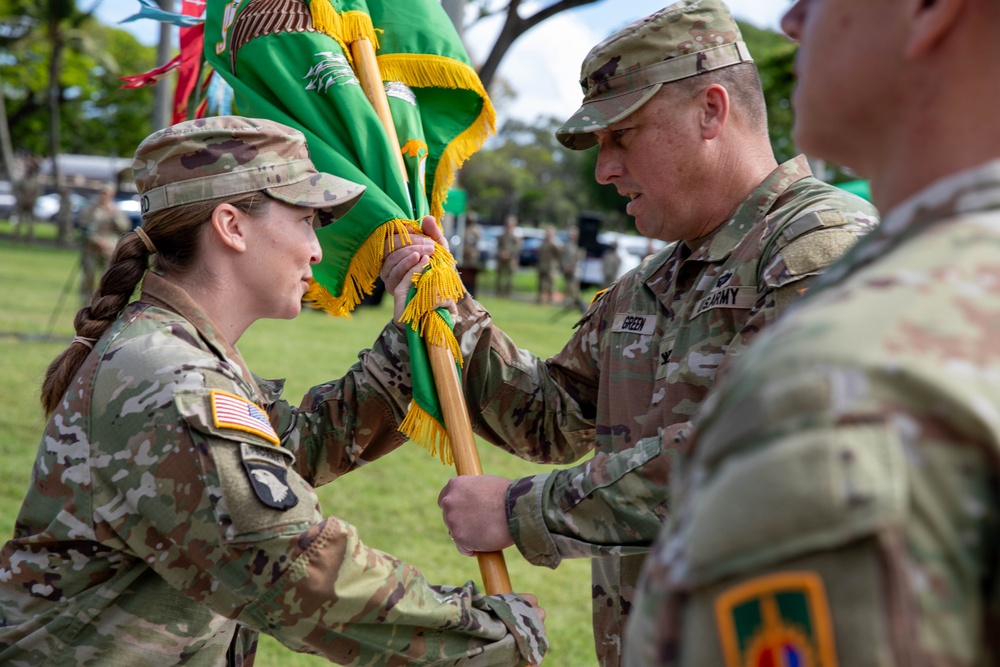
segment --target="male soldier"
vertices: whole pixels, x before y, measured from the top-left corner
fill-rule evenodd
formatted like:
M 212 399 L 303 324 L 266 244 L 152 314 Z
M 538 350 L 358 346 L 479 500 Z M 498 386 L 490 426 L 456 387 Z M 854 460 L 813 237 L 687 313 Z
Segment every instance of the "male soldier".
M 116 187 L 107 183 L 100 191 L 98 200 L 84 209 L 80 216 L 81 236 L 81 259 L 82 277 L 80 287 L 81 300 L 83 305 L 89 304 L 94 290 L 96 281 L 106 270 L 120 237 L 131 229 L 130 221 L 120 210 L 112 198 Z
M 511 294 L 514 275 L 518 267 L 521 244 L 520 238 L 515 234 L 517 219 L 514 215 L 508 215 L 505 219 L 503 234 L 497 239 L 497 295 L 506 296 Z
M 563 351 L 546 361 L 521 350 L 492 325 L 488 314 L 470 299 L 460 302 L 456 328 L 465 356 L 465 391 L 478 433 L 534 462 L 568 463 L 596 450 L 594 459 L 570 468 L 515 481 L 489 476 L 451 479 L 439 500 L 457 546 L 464 551 L 491 551 L 514 544 L 531 563 L 555 568 L 563 558 L 592 558 L 594 625 L 597 654 L 602 665 L 620 664 L 622 634 L 641 564 L 668 510 L 667 480 L 674 443 L 661 443 L 660 429 L 679 431 L 697 410 L 720 368 L 810 284 L 813 278 L 874 224 L 874 210 L 864 201 L 813 179 L 802 156 L 778 166 L 771 151 L 759 78 L 734 20 L 721 0 L 687 0 L 672 5 L 620 31 L 590 52 L 583 64 L 584 104 L 556 135 L 570 149 L 600 145 L 596 176 L 632 199 L 627 208 L 642 235 L 674 242 L 643 266 L 623 276 L 592 305 Z
M 537 266 L 539 285 L 539 294 L 538 298 L 540 303 L 552 303 L 555 280 L 559 265 L 560 246 L 555 236 L 555 231 L 553 225 L 545 225 L 545 236 L 538 252 L 538 262 Z
M 39 159 L 33 156 L 29 156 L 25 159 L 21 178 L 14 183 L 15 203 L 15 213 L 17 220 L 17 225 L 15 229 L 15 238 L 23 236 L 27 242 L 34 242 L 34 205 L 41 192 L 40 168 L 41 164 Z
M 582 303 L 580 297 L 580 266 L 585 253 L 578 243 L 579 231 L 577 227 L 570 227 L 567 240 L 560 250 L 560 268 L 562 273 L 564 286 L 563 302 L 568 305 L 570 304 L 580 306 Z
M 482 230 L 478 222 L 478 215 L 471 211 L 467 214 L 465 232 L 462 241 L 462 260 L 459 270 L 466 289 L 473 295 L 477 293 L 477 278 L 481 263 L 479 245 L 482 234 Z
M 1000 315 L 1000 116 L 1000 4 L 992 0 L 798 0 L 783 19 L 784 30 L 798 41 L 795 140 L 804 150 L 866 175 L 885 222 L 815 284 L 809 296 L 751 347 L 706 404 L 674 470 L 680 480 L 668 531 L 651 556 L 628 636 L 627 665 L 929 665 L 966 667 L 997 664 L 996 622 L 1000 593 L 1000 417 L 1000 342 L 996 333 Z

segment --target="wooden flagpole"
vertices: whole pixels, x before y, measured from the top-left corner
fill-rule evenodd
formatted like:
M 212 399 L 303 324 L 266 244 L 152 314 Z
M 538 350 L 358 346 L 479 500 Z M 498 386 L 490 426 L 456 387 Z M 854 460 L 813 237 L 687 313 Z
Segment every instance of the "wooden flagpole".
M 457 375 L 455 361 L 449 348 L 427 344 L 428 353 L 454 456 L 457 473 L 461 475 L 482 475 L 483 471 L 474 439 L 467 408 Z M 390 146 L 394 148 L 403 182 L 407 181 L 405 166 L 379 70 L 374 47 L 367 38 L 359 38 L 350 45 L 356 71 L 362 87 L 377 113 L 387 134 Z M 511 592 L 512 588 L 502 552 L 479 552 L 477 557 L 485 591 L 491 595 Z

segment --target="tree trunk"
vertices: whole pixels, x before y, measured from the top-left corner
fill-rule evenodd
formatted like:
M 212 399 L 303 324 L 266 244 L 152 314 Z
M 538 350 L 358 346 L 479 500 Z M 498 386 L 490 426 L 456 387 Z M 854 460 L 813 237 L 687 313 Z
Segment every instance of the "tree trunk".
M 523 34 L 539 23 L 565 10 L 594 3 L 601 0 L 560 0 L 540 10 L 528 18 L 521 18 L 518 12 L 521 0 L 510 0 L 507 9 L 507 17 L 499 35 L 486 60 L 478 72 L 484 86 L 488 90 L 503 58 L 515 40 Z
M 2 158 L 2 163 L 4 174 L 7 180 L 13 183 L 15 179 L 13 150 L 5 103 L 5 96 L 0 93 L 0 158 Z M 3 84 L 2 73 L 0 73 L 0 90 L 3 90 Z
M 59 158 L 61 143 L 61 115 L 60 111 L 61 91 L 60 83 L 64 45 L 64 36 L 58 23 L 58 19 L 53 19 L 50 23 L 50 38 L 52 50 L 49 69 L 49 101 L 50 131 L 49 136 L 52 184 L 54 191 L 58 192 L 61 184 L 61 176 L 59 166 Z M 66 221 L 59 221 L 57 233 L 57 243 L 62 246 L 68 245 L 71 231 Z

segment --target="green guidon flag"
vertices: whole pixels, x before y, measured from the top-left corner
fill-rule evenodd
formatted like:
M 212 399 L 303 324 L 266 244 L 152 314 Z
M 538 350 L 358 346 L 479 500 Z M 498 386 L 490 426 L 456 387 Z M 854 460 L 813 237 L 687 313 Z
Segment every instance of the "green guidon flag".
M 316 168 L 368 186 L 365 194 L 347 215 L 318 231 L 324 258 L 314 269 L 316 283 L 305 298 L 333 315 L 347 315 L 373 287 L 382 263 L 385 245 L 396 233 L 404 237 L 419 228 L 419 220 L 427 213 L 441 219 L 444 201 L 456 171 L 495 130 L 495 112 L 454 28 L 438 0 L 209 0 L 206 9 L 204 52 L 207 63 L 224 77 L 235 92 L 234 112 L 244 116 L 266 118 L 294 127 L 304 132 Z M 458 299 L 465 293 L 449 252 L 440 246 L 412 292 L 403 320 L 410 324 L 414 402 L 400 429 L 449 463 L 451 451 L 424 346 L 424 342 L 450 347 L 457 361 L 462 359 L 448 319 L 432 309 L 437 298 Z M 400 145 L 392 145 L 358 79 L 350 45 L 361 37 L 375 44 L 378 65 Z M 399 178 L 398 153 L 404 157 L 406 183 Z

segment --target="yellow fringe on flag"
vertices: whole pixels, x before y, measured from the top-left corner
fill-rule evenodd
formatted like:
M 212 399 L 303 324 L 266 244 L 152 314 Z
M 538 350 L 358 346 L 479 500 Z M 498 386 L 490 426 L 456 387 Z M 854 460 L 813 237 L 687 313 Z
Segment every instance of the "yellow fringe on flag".
M 351 312 L 372 289 L 384 259 L 384 250 L 388 245 L 390 253 L 394 248 L 393 238 L 399 235 L 405 244 L 410 242 L 410 233 L 419 233 L 419 228 L 413 220 L 392 219 L 376 227 L 352 258 L 346 274 L 342 295 L 335 296 L 313 279 L 303 299 L 310 306 L 339 317 L 349 317 Z M 434 315 L 435 305 L 440 300 L 460 300 L 466 291 L 455 268 L 456 262 L 450 252 L 442 246 L 436 246 L 427 269 L 416 279 L 417 291 L 400 318 L 403 324 L 411 323 L 428 343 L 449 348 L 458 364 L 462 365 L 462 357 L 458 343 L 452 331 L 441 319 Z
M 398 430 L 414 441 L 420 444 L 429 451 L 432 456 L 438 456 L 442 463 L 449 465 L 454 463 L 453 452 L 445 429 L 429 414 L 414 402 L 411 402 L 408 412 Z
M 371 41 L 376 51 L 380 48 L 377 33 L 381 31 L 374 28 L 371 17 L 363 11 L 355 10 L 340 13 L 330 4 L 329 0 L 311 0 L 309 6 L 314 29 L 329 36 L 337 41 L 352 67 L 354 67 L 353 56 L 349 46 L 353 42 L 363 37 Z
M 405 243 L 409 243 L 411 233 L 419 232 L 419 228 L 412 220 L 392 219 L 376 227 L 354 255 L 349 265 L 341 295 L 336 297 L 314 280 L 302 299 L 310 305 L 338 317 L 349 316 L 351 312 L 372 289 L 381 269 L 386 243 L 393 250 L 393 237 L 399 235 Z
M 477 120 L 448 144 L 439 160 L 429 199 L 431 215 L 439 220 L 443 219 L 443 203 L 455 179 L 455 174 L 465 161 L 479 150 L 496 129 L 496 112 L 478 75 L 473 68 L 459 61 L 441 56 L 426 54 L 389 54 L 376 56 L 383 81 L 399 81 L 411 87 L 439 87 L 474 91 L 483 99 L 483 107 Z

